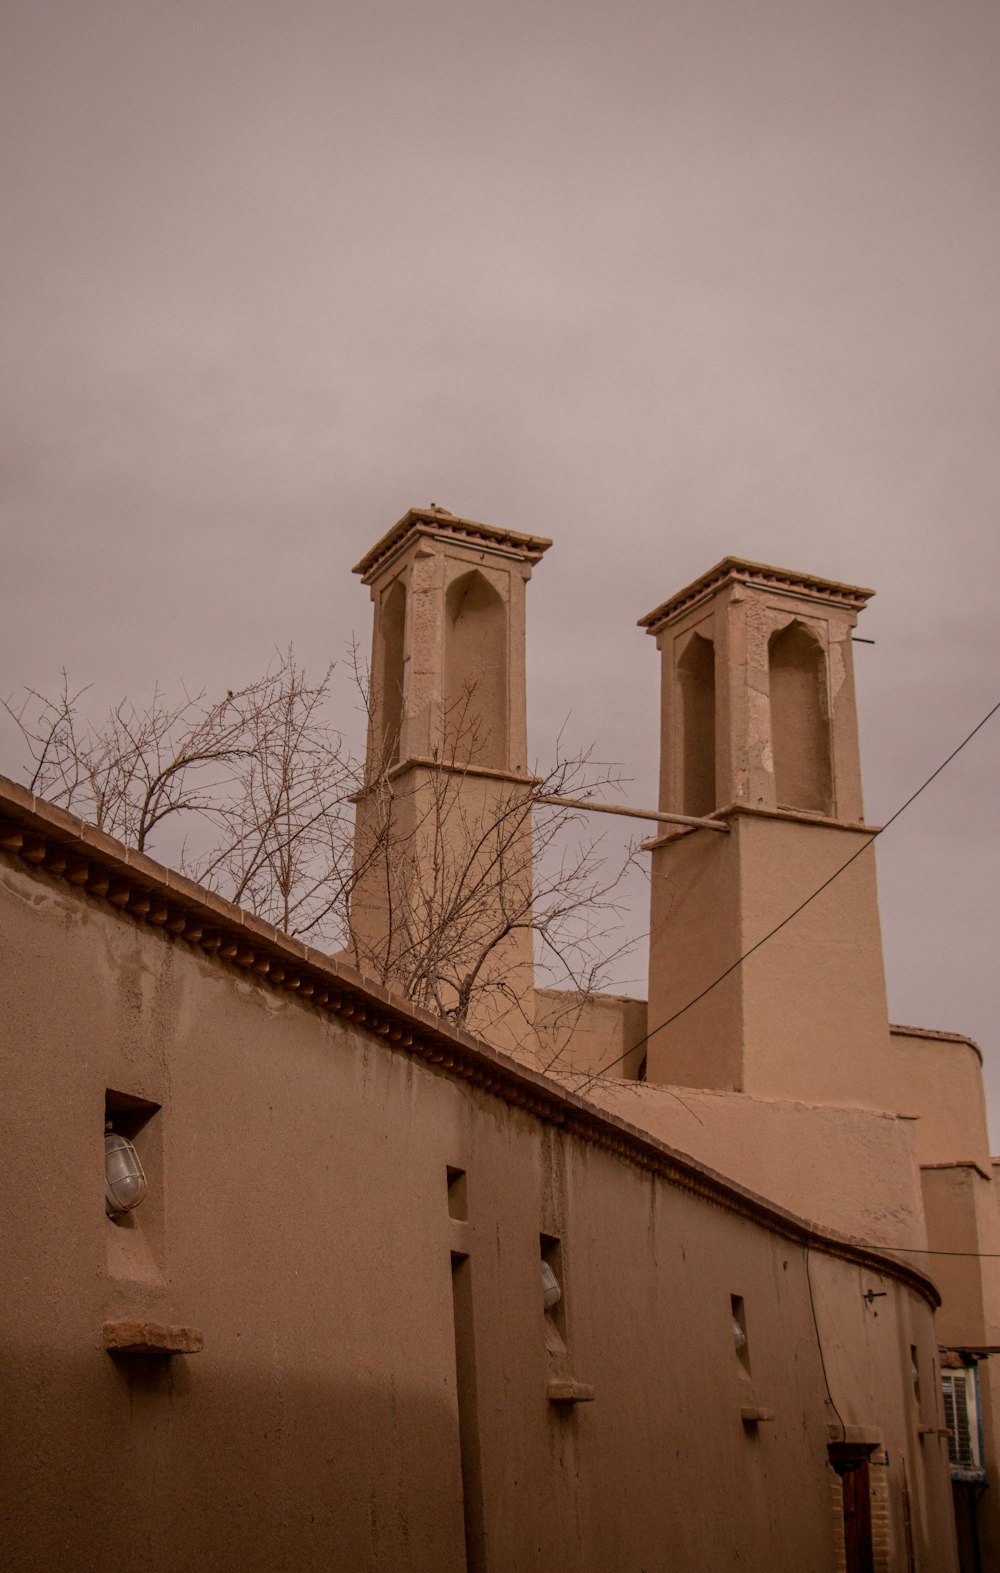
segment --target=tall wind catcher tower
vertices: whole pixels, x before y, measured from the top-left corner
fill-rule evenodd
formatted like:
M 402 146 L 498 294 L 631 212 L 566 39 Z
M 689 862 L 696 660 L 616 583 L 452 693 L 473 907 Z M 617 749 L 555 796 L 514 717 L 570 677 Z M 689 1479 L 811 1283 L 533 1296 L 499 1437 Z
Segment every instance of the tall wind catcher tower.
M 462 519 L 436 506 L 410 509 L 355 567 L 373 596 L 374 620 L 366 787 L 357 799 L 356 880 L 351 912 L 359 965 L 407 987 L 417 1001 L 451 1017 L 500 1047 L 532 1053 L 533 969 L 530 925 L 531 849 L 525 679 L 525 590 L 533 568 L 551 542 Z
M 669 832 L 653 843 L 647 1077 L 652 1082 L 739 1091 L 763 1097 L 886 1107 L 881 1086 L 889 1039 L 873 852 L 864 852 L 799 914 L 688 1010 L 688 1004 L 826 882 L 873 834 L 863 821 L 851 633 L 871 591 L 729 557 L 641 620 L 662 653 L 660 806 L 663 811 L 724 818 L 729 836 L 698 829 Z

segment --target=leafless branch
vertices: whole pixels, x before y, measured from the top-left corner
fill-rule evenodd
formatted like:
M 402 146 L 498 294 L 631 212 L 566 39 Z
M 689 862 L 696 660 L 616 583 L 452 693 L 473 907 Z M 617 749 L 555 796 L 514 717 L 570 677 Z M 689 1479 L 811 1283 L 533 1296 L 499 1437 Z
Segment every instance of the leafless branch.
M 372 739 L 378 704 L 356 645 L 348 660 L 371 731 L 365 763 L 353 758 L 326 716 L 332 669 L 310 682 L 289 648 L 262 677 L 211 702 L 202 692 L 171 703 L 158 688 L 144 708 L 124 699 L 96 726 L 81 714 L 85 689 L 73 689 L 65 675 L 54 700 L 29 689 L 20 704 L 3 702 L 28 747 L 30 788 L 138 849 L 172 851 L 183 872 L 281 928 L 331 950 L 345 949 L 357 967 L 458 1026 L 506 1023 L 514 1037 L 532 1034 L 528 1001 L 531 957 L 539 984 L 565 992 L 567 1019 L 600 989 L 619 953 L 617 890 L 625 869 L 609 870 L 600 842 L 588 839 L 580 810 L 557 800 L 604 796 L 620 787 L 620 772 L 584 753 L 565 753 L 560 735 L 551 767 L 523 779 L 494 777 L 475 768 L 485 744 L 471 686 L 447 708 L 442 755 L 421 770 L 398 770 L 393 763 L 397 738 Z

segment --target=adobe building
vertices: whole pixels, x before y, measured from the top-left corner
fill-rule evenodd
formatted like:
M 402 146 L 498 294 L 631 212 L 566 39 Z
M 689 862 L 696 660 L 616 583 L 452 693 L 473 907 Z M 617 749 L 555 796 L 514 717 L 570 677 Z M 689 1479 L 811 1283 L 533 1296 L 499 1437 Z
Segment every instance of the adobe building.
M 128 1564 L 159 1570 L 222 1568 L 714 1573 L 721 1568 L 925 1572 L 1000 1565 L 992 1492 L 997 1462 L 997 1285 L 986 1253 L 1000 1248 L 977 1048 L 966 1039 L 887 1023 L 872 856 L 860 796 L 849 630 L 869 592 L 729 559 L 644 619 L 663 653 L 663 766 L 652 861 L 650 1000 L 582 1000 L 568 1036 L 556 991 L 533 989 L 531 948 L 519 931 L 489 953 L 511 1008 L 469 1014 L 463 1031 L 344 963 L 307 947 L 13 785 L 0 783 L 0 877 L 4 1262 L 4 1561 L 17 1571 Z M 532 805 L 525 747 L 524 588 L 548 543 L 430 510 L 411 510 L 358 565 L 376 602 L 369 782 L 358 803 L 357 957 L 405 967 L 388 924 L 497 815 Z M 98 1151 L 107 1118 L 142 1160 L 149 1191 L 140 1207 L 108 1216 Z M 773 938 L 739 961 L 858 850 L 862 854 Z M 517 902 L 531 873 L 528 829 L 511 864 Z M 421 833 L 428 801 L 443 802 L 436 852 Z

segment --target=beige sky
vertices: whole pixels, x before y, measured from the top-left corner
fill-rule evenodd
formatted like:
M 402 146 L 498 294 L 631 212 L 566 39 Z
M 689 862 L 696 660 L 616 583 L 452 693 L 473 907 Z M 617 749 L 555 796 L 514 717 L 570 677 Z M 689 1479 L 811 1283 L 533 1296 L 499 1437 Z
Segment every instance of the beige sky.
M 0 39 L 4 233 L 2 689 L 55 687 L 62 664 L 101 701 L 163 683 L 222 688 L 246 680 L 292 638 L 310 666 L 341 655 L 352 628 L 368 637 L 368 601 L 349 567 L 409 503 L 428 503 L 557 540 L 530 590 L 530 700 L 535 747 L 542 753 L 570 711 L 569 734 L 624 764 L 636 800 L 654 801 L 657 660 L 634 620 L 728 551 L 877 587 L 857 649 L 869 818 L 887 817 L 1000 696 L 996 618 L 1000 228 L 1000 23 L 994 5 L 966 0 L 662 0 L 657 4 L 337 4 L 288 0 L 7 0 Z M 984 1045 L 1000 1141 L 1000 992 L 997 936 L 1000 726 L 996 721 L 886 837 L 879 856 L 891 1007 L 895 1020 L 969 1032 Z M 5 773 L 19 765 L 5 733 Z

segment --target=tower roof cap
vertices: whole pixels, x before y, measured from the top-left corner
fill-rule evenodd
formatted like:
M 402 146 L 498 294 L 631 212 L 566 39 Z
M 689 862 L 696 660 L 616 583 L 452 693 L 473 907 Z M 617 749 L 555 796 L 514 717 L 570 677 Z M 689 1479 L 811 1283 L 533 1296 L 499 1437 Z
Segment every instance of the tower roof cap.
M 828 604 L 859 612 L 874 594 L 874 590 L 739 558 L 727 556 L 701 576 L 640 619 L 638 625 L 653 634 L 680 615 L 728 584 L 741 583 L 770 591 Z
M 412 507 L 369 551 L 352 570 L 369 583 L 385 565 L 412 537 L 422 535 L 453 540 L 459 544 L 491 550 L 535 564 L 552 544 L 550 539 L 514 532 L 454 515 L 433 503 L 429 508 Z

